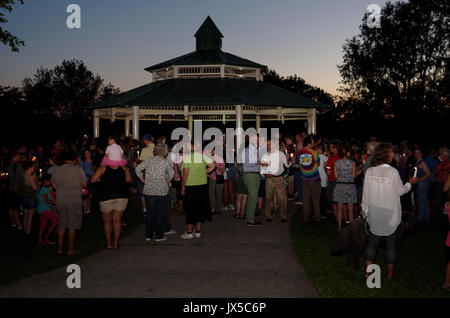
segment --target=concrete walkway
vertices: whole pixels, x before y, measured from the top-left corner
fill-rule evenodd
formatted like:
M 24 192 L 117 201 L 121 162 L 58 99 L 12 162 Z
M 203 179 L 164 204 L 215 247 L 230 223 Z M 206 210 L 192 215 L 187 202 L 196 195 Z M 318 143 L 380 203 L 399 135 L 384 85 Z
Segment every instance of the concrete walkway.
M 289 223 L 282 224 L 277 216 L 272 223 L 265 223 L 260 227 L 248 227 L 245 221 L 234 219 L 230 213 L 219 216 L 214 216 L 213 221 L 205 223 L 202 239 L 183 241 L 179 235 L 185 231 L 185 216 L 171 214 L 172 227 L 177 230 L 177 234 L 168 236 L 170 240 L 159 243 L 146 243 L 144 239 L 144 226 L 140 226 L 121 242 L 121 248 L 117 250 L 103 250 L 79 262 L 81 270 L 81 289 L 68 289 L 66 282 L 67 277 L 66 268 L 62 268 L 0 287 L 0 297 L 41 297 L 45 298 L 72 297 L 119 297 L 216 298 L 290 298 L 319 297 L 317 293 L 301 267 L 290 242 Z M 290 216 L 298 208 L 290 204 Z

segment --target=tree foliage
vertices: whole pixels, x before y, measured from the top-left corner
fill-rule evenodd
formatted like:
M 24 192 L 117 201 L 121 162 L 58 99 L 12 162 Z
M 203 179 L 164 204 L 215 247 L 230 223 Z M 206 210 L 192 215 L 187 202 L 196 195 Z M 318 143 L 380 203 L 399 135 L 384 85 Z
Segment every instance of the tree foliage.
M 81 60 L 64 60 L 61 65 L 56 66 L 54 69 L 39 68 L 33 78 L 26 78 L 23 82 L 23 89 L 27 102 L 34 106 L 34 111 L 43 114 L 53 114 L 57 117 L 63 119 L 68 119 L 81 114 L 81 108 L 90 105 L 99 99 L 105 91 L 114 90 L 112 86 L 103 87 L 103 79 L 98 75 L 94 75 Z
M 281 77 L 275 70 L 270 70 L 264 74 L 264 81 L 271 84 L 285 89 L 314 100 L 314 101 L 323 103 L 327 105 L 334 105 L 333 96 L 321 89 L 306 83 L 304 79 L 297 77 L 297 75 L 285 77 Z
M 0 42 L 10 47 L 13 52 L 19 52 L 19 46 L 23 46 L 25 45 L 24 41 L 20 40 L 17 36 L 15 36 L 8 31 L 4 29 L 0 26 Z M 0 24 L 9 22 L 5 17 L 4 11 L 8 11 L 10 14 L 13 10 L 13 6 L 16 2 L 22 4 L 24 3 L 24 0 L 0 0 Z
M 398 121 L 416 121 L 431 114 L 438 116 L 448 114 L 449 109 L 450 83 L 450 2 L 446 0 L 433 0 L 427 1 L 411 0 L 407 2 L 386 3 L 381 13 L 381 28 L 369 28 L 366 23 L 367 17 L 366 13 L 360 26 L 360 33 L 346 42 L 343 48 L 343 64 L 338 67 L 343 80 L 341 90 L 344 97 L 338 101 L 339 114 L 344 118 L 359 120 L 361 122 L 377 118 L 387 119 L 391 118 Z

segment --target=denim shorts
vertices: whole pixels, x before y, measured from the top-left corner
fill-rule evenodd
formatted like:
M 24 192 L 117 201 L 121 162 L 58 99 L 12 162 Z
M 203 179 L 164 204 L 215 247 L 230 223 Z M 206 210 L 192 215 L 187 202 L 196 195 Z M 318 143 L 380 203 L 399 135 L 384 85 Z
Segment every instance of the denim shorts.
M 25 209 L 32 210 L 36 208 L 37 204 L 37 203 L 36 199 L 31 198 L 27 197 L 23 197 L 22 200 L 22 207 Z

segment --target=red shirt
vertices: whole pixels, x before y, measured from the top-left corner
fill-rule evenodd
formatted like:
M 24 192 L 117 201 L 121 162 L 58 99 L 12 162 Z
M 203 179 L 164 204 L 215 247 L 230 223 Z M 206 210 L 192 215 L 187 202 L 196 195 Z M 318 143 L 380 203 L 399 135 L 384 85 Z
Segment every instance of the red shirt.
M 444 162 L 445 161 L 440 161 L 435 171 L 436 171 L 437 176 L 437 180 L 441 182 L 445 182 L 447 178 L 447 177 L 450 173 L 450 161 Z
M 337 154 L 333 154 L 328 160 L 326 166 L 326 172 L 328 176 L 328 181 L 337 181 L 334 172 L 335 161 L 339 160 L 340 158 Z

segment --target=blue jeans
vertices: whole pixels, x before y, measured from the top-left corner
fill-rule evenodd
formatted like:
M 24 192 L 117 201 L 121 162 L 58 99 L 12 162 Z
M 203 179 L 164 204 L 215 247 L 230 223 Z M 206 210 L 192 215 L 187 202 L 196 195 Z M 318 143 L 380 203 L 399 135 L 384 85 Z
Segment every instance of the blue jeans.
M 303 201 L 303 198 L 301 184 L 301 171 L 297 171 L 299 172 L 296 172 L 294 178 L 294 182 L 298 192 L 298 201 Z
M 425 180 L 418 182 L 417 190 L 418 206 L 418 216 L 417 221 L 425 221 L 429 222 L 430 220 L 430 209 L 429 200 L 428 195 L 429 197 L 429 191 L 431 183 L 430 180 Z
M 147 208 L 146 225 L 146 237 L 159 239 L 163 238 L 166 228 L 168 209 L 168 195 L 164 196 L 155 196 L 145 195 L 146 204 Z

